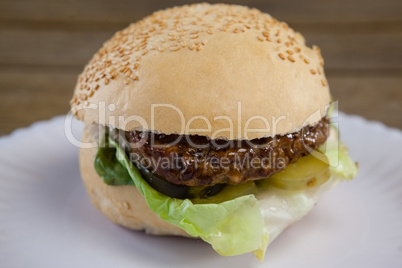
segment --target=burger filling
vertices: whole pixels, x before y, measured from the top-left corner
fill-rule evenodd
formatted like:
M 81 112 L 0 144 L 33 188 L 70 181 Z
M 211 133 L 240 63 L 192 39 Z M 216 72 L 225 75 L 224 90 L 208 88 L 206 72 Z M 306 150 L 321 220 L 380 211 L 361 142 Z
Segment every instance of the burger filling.
M 218 139 L 212 140 L 205 136 L 193 135 L 168 135 L 151 132 L 130 131 L 125 133 L 125 137 L 130 144 L 130 160 L 136 164 L 144 167 L 153 174 L 173 184 L 191 186 L 209 186 L 219 184 L 238 184 L 253 180 L 265 179 L 278 172 L 285 169 L 290 163 L 296 162 L 299 158 L 308 154 L 323 144 L 328 137 L 329 121 L 325 116 L 318 123 L 312 126 L 307 126 L 295 132 L 289 134 L 250 140 L 230 140 Z
M 228 184 L 236 185 L 250 181 L 266 179 L 280 171 L 284 170 L 289 164 L 294 163 L 302 157 L 321 146 L 327 139 L 329 130 L 329 118 L 323 117 L 318 123 L 312 126 L 307 126 L 295 132 L 289 134 L 250 140 L 229 140 L 219 139 L 211 140 L 205 136 L 193 135 L 159 134 L 152 132 L 130 131 L 119 134 L 117 131 L 111 131 L 110 135 L 124 147 L 128 157 L 152 187 L 162 193 L 171 197 L 184 199 L 197 197 L 206 198 L 217 194 Z M 315 186 L 319 184 L 311 181 L 309 186 Z
M 336 139 L 328 139 L 329 119 L 323 118 L 318 124 L 287 135 L 255 140 L 250 144 L 245 141 L 238 142 L 215 141 L 197 136 L 193 137 L 197 144 L 208 144 L 210 148 L 198 148 L 191 146 L 189 140 L 181 139 L 175 144 L 171 145 L 171 140 L 178 138 L 173 135 L 152 134 L 147 132 L 126 132 L 110 129 L 101 139 L 95 161 L 95 169 L 105 183 L 112 185 L 134 185 L 144 197 L 149 208 L 166 221 L 207 242 L 221 255 L 230 256 L 252 252 L 262 261 L 266 248 L 285 228 L 305 215 L 312 209 L 320 193 L 330 188 L 342 179 L 352 179 L 357 171 L 356 165 L 347 154 L 347 149 Z M 247 156 L 261 159 L 269 153 L 276 157 L 268 166 L 247 166 L 233 170 L 212 164 L 215 158 L 222 159 L 227 156 L 229 165 L 233 165 L 237 162 L 231 155 L 238 152 L 243 158 Z M 176 155 L 182 169 L 169 167 L 173 161 L 166 161 L 166 170 L 156 164 L 147 164 L 143 159 L 150 160 L 164 157 Z M 154 138 L 156 146 L 151 146 L 147 138 Z

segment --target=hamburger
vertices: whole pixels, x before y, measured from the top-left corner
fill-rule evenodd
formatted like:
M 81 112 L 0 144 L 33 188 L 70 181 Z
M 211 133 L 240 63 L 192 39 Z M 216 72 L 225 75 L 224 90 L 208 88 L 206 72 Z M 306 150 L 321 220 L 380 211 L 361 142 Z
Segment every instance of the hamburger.
M 112 221 L 125 227 L 156 235 L 173 235 L 200 238 L 210 244 L 220 255 L 229 256 L 252 252 L 262 261 L 268 245 L 288 226 L 306 215 L 313 207 L 320 195 L 344 179 L 352 179 L 357 171 L 356 166 L 347 153 L 347 148 L 338 140 L 338 132 L 331 124 L 331 99 L 328 85 L 324 72 L 324 63 L 318 47 L 308 48 L 302 35 L 269 15 L 244 6 L 221 4 L 212 5 L 204 3 L 177 7 L 156 12 L 118 32 L 95 54 L 79 77 L 71 103 L 72 113 L 85 123 L 83 143 L 87 145 L 80 150 L 80 165 L 83 181 L 93 204 Z

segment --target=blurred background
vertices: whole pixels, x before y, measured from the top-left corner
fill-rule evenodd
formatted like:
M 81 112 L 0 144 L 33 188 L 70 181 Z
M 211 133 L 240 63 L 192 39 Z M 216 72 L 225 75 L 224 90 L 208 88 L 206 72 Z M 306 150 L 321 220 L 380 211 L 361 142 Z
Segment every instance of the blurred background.
M 125 27 L 158 9 L 190 3 L 194 1 L 175 1 L 153 0 L 142 1 L 124 0 L 0 0 L 0 135 L 5 135 L 20 127 L 28 126 L 35 121 L 48 119 L 54 116 L 67 113 L 77 76 L 91 57 L 114 32 Z M 304 35 L 309 45 L 319 45 L 325 60 L 325 68 L 333 96 L 339 103 L 339 109 L 350 114 L 357 114 L 372 120 L 382 121 L 386 125 L 402 129 L 402 0 L 336 0 L 331 1 L 319 0 L 245 0 L 243 1 L 224 1 L 229 3 L 246 5 L 257 8 L 272 15 L 281 21 L 286 21 L 290 26 Z

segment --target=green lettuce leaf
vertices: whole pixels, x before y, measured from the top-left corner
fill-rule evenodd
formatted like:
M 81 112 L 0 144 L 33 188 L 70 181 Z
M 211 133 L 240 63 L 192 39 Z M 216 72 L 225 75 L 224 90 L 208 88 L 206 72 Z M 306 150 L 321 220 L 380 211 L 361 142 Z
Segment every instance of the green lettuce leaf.
M 95 157 L 94 167 L 98 174 L 103 180 L 106 184 L 111 185 L 134 185 L 134 183 L 130 176 L 130 175 L 126 167 L 122 166 L 116 159 L 116 149 L 114 145 L 110 146 L 108 140 L 105 140 L 104 146 L 100 146 Z
M 249 252 L 253 252 L 259 260 L 263 260 L 267 246 L 288 226 L 308 213 L 314 206 L 319 195 L 344 179 L 351 179 L 357 172 L 357 166 L 348 155 L 346 147 L 341 143 L 329 140 L 321 149 L 329 160 L 332 174 L 332 179 L 321 186 L 316 188 L 297 191 L 288 191 L 276 188 L 267 183 L 248 182 L 237 186 L 228 185 L 218 194 L 209 198 L 183 199 L 172 198 L 161 193 L 152 188 L 142 177 L 137 169 L 129 160 L 126 154 L 113 139 L 109 138 L 107 146 L 98 149 L 95 161 L 95 167 L 99 175 L 104 179 L 105 183 L 116 185 L 134 184 L 144 196 L 149 207 L 164 220 L 184 230 L 192 236 L 201 238 L 212 245 L 217 252 L 224 256 L 238 255 Z
M 324 152 L 329 160 L 330 168 L 332 173 L 342 177 L 343 178 L 349 180 L 353 179 L 356 175 L 358 171 L 357 164 L 352 160 L 348 154 L 348 149 L 342 142 L 338 142 L 338 140 L 334 140 L 332 141 L 328 141 L 325 145 L 319 149 Z
M 160 193 L 151 187 L 141 176 L 139 172 L 129 160 L 127 156 L 121 148 L 111 139 L 109 139 L 110 148 L 115 147 L 115 158 L 120 165 L 125 168 L 134 183 L 138 189 L 144 196 L 149 207 L 153 211 L 166 221 L 184 230 L 194 237 L 198 237 L 211 244 L 215 251 L 224 256 L 231 256 L 256 251 L 257 254 L 261 255 L 261 251 L 265 252 L 268 239 L 264 230 L 264 221 L 259 208 L 258 202 L 254 195 L 250 194 L 245 195 L 219 203 L 194 203 L 188 199 L 178 199 L 170 197 Z M 118 168 L 112 168 L 109 171 L 121 170 Z

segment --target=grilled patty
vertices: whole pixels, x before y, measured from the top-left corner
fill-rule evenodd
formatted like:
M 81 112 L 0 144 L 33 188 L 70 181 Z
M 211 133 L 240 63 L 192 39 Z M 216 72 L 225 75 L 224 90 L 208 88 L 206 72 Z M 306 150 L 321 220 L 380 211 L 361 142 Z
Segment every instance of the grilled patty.
M 204 186 L 224 183 L 233 184 L 239 184 L 251 180 L 256 180 L 266 178 L 284 169 L 287 165 L 296 161 L 321 145 L 326 141 L 329 133 L 329 119 L 323 117 L 318 123 L 312 126 L 307 126 L 296 132 L 289 134 L 250 140 L 238 140 L 210 139 L 204 136 L 194 135 L 180 135 L 174 134 L 168 135 L 144 131 L 135 131 L 125 132 L 125 137 L 130 144 L 130 158 L 135 164 L 143 166 L 151 172 L 173 184 L 191 186 Z

